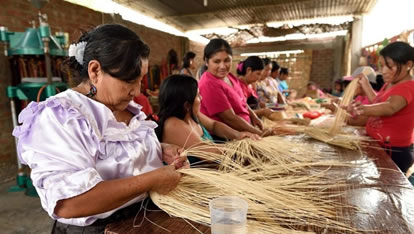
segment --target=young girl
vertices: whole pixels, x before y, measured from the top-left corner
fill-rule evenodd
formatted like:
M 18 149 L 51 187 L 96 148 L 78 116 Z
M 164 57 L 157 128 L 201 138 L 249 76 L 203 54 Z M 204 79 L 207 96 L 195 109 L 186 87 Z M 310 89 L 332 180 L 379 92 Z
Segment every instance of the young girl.
M 258 135 L 247 132 L 240 132 L 229 127 L 225 124 L 210 118 L 200 112 L 200 104 L 201 98 L 198 92 L 198 85 L 196 80 L 190 76 L 182 75 L 173 75 L 164 80 L 161 86 L 159 98 L 160 106 L 159 119 L 159 127 L 155 130 L 160 141 L 166 143 L 175 144 L 186 149 L 192 146 L 201 144 L 205 141 L 214 141 L 210 133 L 225 139 L 241 139 L 245 137 L 249 137 L 255 139 L 259 139 Z
M 362 105 L 358 102 L 354 102 L 346 109 L 357 118 L 350 119 L 349 123 L 355 125 L 365 125 L 367 133 L 381 144 L 397 165 L 404 173 L 410 168 L 414 161 L 413 143 L 414 141 L 413 133 L 414 125 L 414 82 L 410 73 L 414 63 L 414 48 L 404 42 L 395 42 L 390 44 L 380 51 L 380 56 L 379 60 L 383 77 L 385 82 L 384 86 L 375 97 L 372 105 Z M 365 91 L 366 79 L 361 78 L 360 84 Z

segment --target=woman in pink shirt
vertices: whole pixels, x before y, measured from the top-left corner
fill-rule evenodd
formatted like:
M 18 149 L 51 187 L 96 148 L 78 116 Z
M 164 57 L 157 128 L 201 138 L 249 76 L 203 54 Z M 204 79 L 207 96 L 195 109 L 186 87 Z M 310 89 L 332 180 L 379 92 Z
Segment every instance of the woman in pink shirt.
M 411 73 L 414 63 L 414 48 L 404 42 L 395 42 L 390 44 L 380 51 L 380 56 L 379 60 L 385 84 L 375 97 L 372 105 L 363 105 L 355 102 L 346 109 L 357 118 L 350 119 L 349 123 L 355 125 L 366 125 L 367 134 L 379 142 L 397 165 L 404 173 L 411 167 L 414 161 L 414 152 L 413 147 L 414 137 L 413 133 L 414 125 L 414 82 Z M 361 79 L 360 83 L 365 92 L 367 83 L 366 79 Z
M 240 81 L 230 72 L 232 61 L 232 50 L 228 42 L 222 39 L 212 39 L 206 46 L 204 50 L 204 59 L 208 70 L 201 76 L 199 83 L 199 92 L 202 98 L 201 105 L 201 112 L 211 118 L 218 121 L 222 122 L 239 131 L 246 131 L 261 135 L 266 135 L 269 131 L 263 129 L 263 125 L 261 121 L 253 111 L 248 107 L 247 102 L 240 85 Z

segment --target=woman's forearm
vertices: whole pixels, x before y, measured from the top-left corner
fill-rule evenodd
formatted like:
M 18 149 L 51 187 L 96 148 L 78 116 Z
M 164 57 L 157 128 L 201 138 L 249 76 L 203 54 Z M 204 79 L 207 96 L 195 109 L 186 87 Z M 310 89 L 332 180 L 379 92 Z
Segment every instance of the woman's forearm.
M 235 117 L 226 117 L 222 118 L 225 123 L 232 128 L 239 131 L 247 131 L 256 134 L 261 135 L 262 133 L 260 130 L 254 127 L 250 124 L 240 117 L 236 115 L 233 116 Z
M 366 105 L 362 107 L 363 112 L 362 115 L 367 116 L 379 117 L 384 116 L 391 116 L 397 112 L 398 110 L 392 105 L 388 102 L 384 102 L 382 103 L 374 104 L 370 105 Z
M 349 118 L 347 124 L 353 126 L 365 126 L 367 122 L 368 118 L 367 116 L 358 116 L 354 118 Z
M 240 136 L 240 132 L 236 130 L 233 129 L 227 125 L 218 121 L 215 121 L 213 125 L 213 133 L 218 136 L 223 138 L 232 140 L 234 139 L 238 139 Z
M 376 94 L 375 91 L 371 88 L 373 87 L 369 88 L 366 90 L 364 90 L 364 91 L 370 102 L 371 103 L 373 103 L 375 98 L 376 98 Z
M 132 199 L 146 192 L 151 190 L 156 181 L 158 170 L 153 171 L 136 176 L 126 178 L 104 181 L 100 182 L 90 190 L 80 195 L 70 198 L 58 201 L 55 208 L 54 213 L 58 216 L 64 218 L 74 218 L 85 217 L 102 213 L 109 211 L 121 206 Z

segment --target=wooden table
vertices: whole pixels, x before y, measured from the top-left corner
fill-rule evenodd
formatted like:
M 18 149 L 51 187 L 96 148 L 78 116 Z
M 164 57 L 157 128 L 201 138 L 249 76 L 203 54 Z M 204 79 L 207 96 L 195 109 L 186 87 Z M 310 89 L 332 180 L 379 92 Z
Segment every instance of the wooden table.
M 398 170 L 396 166 L 391 159 L 382 149 L 370 148 L 364 149 L 362 155 L 357 152 L 330 146 L 314 141 L 315 150 L 327 152 L 327 160 L 335 159 L 354 163 L 356 167 L 346 167 L 329 170 L 328 175 L 333 178 L 345 178 L 349 188 L 343 190 L 343 196 L 339 197 L 339 202 L 345 206 L 337 210 L 337 217 L 346 223 L 364 233 L 381 233 L 403 234 L 414 233 L 414 189 L 402 172 Z M 148 211 L 146 217 L 153 222 L 171 231 L 170 233 L 178 233 L 182 234 L 189 233 L 199 233 L 182 219 L 169 217 L 167 214 L 161 211 Z M 141 227 L 137 228 L 133 228 L 133 223 L 134 217 L 126 220 L 108 225 L 105 234 L 121 234 L 138 233 L 142 234 L 151 233 L 168 233 L 145 219 Z M 209 227 L 193 223 L 202 233 L 210 233 Z M 315 230 L 320 233 L 344 233 L 334 230 Z M 345 208 L 348 204 L 359 208 L 360 210 Z M 137 220 L 141 221 L 144 215 L 142 211 L 138 216 Z

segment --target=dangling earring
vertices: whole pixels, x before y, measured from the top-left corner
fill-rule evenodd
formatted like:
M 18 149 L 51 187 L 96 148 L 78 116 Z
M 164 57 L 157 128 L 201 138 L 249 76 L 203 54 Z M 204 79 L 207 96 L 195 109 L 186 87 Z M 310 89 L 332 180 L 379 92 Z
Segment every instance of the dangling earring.
M 92 84 L 90 84 L 90 89 L 89 93 L 86 94 L 87 97 L 91 98 L 96 95 L 97 91 L 97 88 Z

